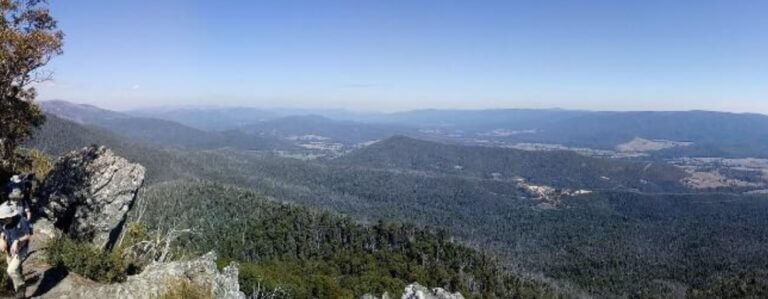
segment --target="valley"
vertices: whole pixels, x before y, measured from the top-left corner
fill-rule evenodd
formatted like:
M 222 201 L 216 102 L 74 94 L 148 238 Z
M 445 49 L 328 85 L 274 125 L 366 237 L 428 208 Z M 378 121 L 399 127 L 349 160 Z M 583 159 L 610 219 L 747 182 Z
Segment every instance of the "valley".
M 513 299 L 768 298 L 768 83 L 765 1 L 88 1 L 0 0 L 0 256 L 0 298 L 249 299 Z
M 445 229 L 462 243 L 499 257 L 506 271 L 530 278 L 553 292 L 584 293 L 600 296 L 653 296 L 682 292 L 693 297 L 731 290 L 728 283 L 746 275 L 760 280 L 767 278 L 760 269 L 768 263 L 760 252 L 767 247 L 766 232 L 765 164 L 760 158 L 694 157 L 663 158 L 646 155 L 626 157 L 592 155 L 567 147 L 522 150 L 514 147 L 481 145 L 424 131 L 403 129 L 412 124 L 405 123 L 391 129 L 384 125 L 361 125 L 361 130 L 346 133 L 358 123 L 347 120 L 336 122 L 314 116 L 315 123 L 302 129 L 300 120 L 244 134 L 276 144 L 287 143 L 294 148 L 247 148 L 229 144 L 207 149 L 173 143 L 160 144 L 134 137 L 119 137 L 120 131 L 95 123 L 81 125 L 49 115 L 49 122 L 29 145 L 56 154 L 94 143 L 106 144 L 125 157 L 147 165 L 148 181 L 144 201 L 157 204 L 186 193 L 190 202 L 176 201 L 178 207 L 203 201 L 187 191 L 200 184 L 244 189 L 274 201 L 298 204 L 351 217 L 357 223 L 369 226 L 382 220 Z M 685 149 L 693 145 L 655 139 L 631 139 L 620 147 L 643 153 Z M 165 208 L 156 208 L 150 222 L 161 227 Z M 66 127 L 69 144 L 57 144 L 51 134 L 62 134 Z M 316 142 L 339 143 L 336 148 L 301 146 Z M 208 197 L 224 198 L 225 193 L 210 192 Z M 316 129 L 331 121 L 333 129 Z M 751 292 L 760 292 L 762 285 L 757 284 Z M 170 208 L 180 212 L 186 208 Z

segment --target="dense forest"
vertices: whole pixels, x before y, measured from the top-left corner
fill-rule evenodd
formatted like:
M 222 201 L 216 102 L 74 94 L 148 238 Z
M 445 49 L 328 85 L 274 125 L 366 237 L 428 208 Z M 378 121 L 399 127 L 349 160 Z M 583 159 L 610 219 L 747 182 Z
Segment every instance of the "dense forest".
M 0 171 L 3 250 L 0 297 L 118 297 L 185 299 L 234 298 L 419 298 L 768 298 L 768 114 L 768 106 L 756 98 L 766 93 L 765 36 L 767 0 L 727 5 L 601 1 L 557 3 L 391 3 L 383 1 L 272 3 L 198 1 L 190 2 L 89 1 L 0 0 Z M 72 99 L 137 110 L 120 112 L 56 99 Z M 562 109 L 506 109 L 525 105 Z M 71 58 L 50 64 L 67 51 Z
M 533 151 L 475 146 L 465 146 L 426 141 L 402 136 L 395 136 L 339 158 L 334 163 L 357 167 L 406 169 L 484 178 L 499 178 L 508 179 L 520 177 L 535 183 L 567 188 L 635 190 L 647 192 L 659 192 L 686 191 L 679 180 L 686 175 L 682 170 L 664 163 L 647 163 L 593 158 L 567 151 Z
M 142 221 L 157 230 L 179 227 L 195 230 L 180 242 L 183 247 L 194 252 L 217 250 L 226 260 L 242 261 L 241 284 L 246 292 L 250 292 L 249 287 L 261 284 L 273 289 L 279 288 L 292 298 L 351 298 L 367 293 L 379 294 L 386 292 L 397 294 L 409 283 L 417 281 L 424 284 L 461 292 L 468 298 L 554 297 L 554 293 L 541 283 L 515 276 L 505 271 L 491 255 L 461 245 L 444 230 L 417 227 L 412 225 L 381 222 L 371 225 L 361 225 L 351 219 L 290 204 L 277 203 L 251 191 L 200 181 L 163 183 L 152 187 L 142 194 Z
M 375 225 L 381 220 L 447 229 L 461 243 L 492 250 L 507 268 L 523 273 L 555 279 L 558 285 L 573 286 L 592 294 L 634 296 L 684 293 L 693 296 L 739 292 L 757 295 L 765 289 L 765 250 L 768 246 L 768 208 L 765 194 L 750 196 L 719 193 L 676 194 L 601 190 L 590 194 L 563 198 L 549 206 L 541 206 L 542 201 L 532 198 L 508 181 L 480 176 L 485 170 L 466 162 L 469 174 L 452 169 L 452 160 L 450 170 L 409 168 L 406 164 L 389 167 L 385 164 L 352 165 L 349 161 L 304 161 L 282 158 L 269 153 L 228 150 L 197 151 L 165 148 L 125 141 L 102 130 L 59 120 L 55 128 L 47 125 L 30 144 L 56 154 L 89 144 L 104 142 L 119 154 L 148 167 L 147 194 L 160 194 L 154 188 L 182 180 L 202 180 L 254 190 L 261 196 L 350 216 L 357 223 Z M 537 173 L 547 173 L 556 167 L 521 172 L 535 182 Z M 226 206 L 227 197 L 210 194 L 204 199 Z M 172 213 L 192 213 L 190 209 L 165 209 Z M 622 172 L 620 167 L 617 173 L 632 181 L 631 171 Z M 149 201 L 162 203 L 169 193 Z M 558 167 L 562 169 L 581 166 L 567 163 Z M 60 142 L 59 133 L 73 136 Z M 570 153 L 559 153 L 552 157 L 570 157 Z M 165 219 L 185 219 L 173 214 Z

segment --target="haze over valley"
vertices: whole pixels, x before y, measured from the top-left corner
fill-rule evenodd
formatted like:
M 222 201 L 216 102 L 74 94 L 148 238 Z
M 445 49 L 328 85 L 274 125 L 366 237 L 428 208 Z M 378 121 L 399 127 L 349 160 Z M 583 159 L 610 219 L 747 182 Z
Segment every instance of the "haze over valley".
M 542 275 L 550 288 L 605 296 L 619 294 L 667 294 L 684 291 L 710 295 L 713 286 L 747 273 L 758 276 L 763 247 L 765 195 L 768 191 L 768 159 L 759 152 L 768 138 L 761 138 L 768 130 L 768 116 L 698 111 L 684 112 L 604 112 L 553 110 L 434 110 L 375 115 L 333 114 L 321 111 L 202 108 L 124 111 L 120 112 L 61 101 L 41 102 L 49 119 L 29 145 L 57 155 L 93 143 L 106 144 L 120 154 L 148 166 L 147 200 L 161 202 L 171 185 L 180 190 L 201 184 L 219 184 L 252 190 L 279 201 L 296 203 L 351 216 L 363 223 L 374 223 L 380 219 L 444 228 L 471 247 L 490 249 L 519 275 Z M 733 269 L 718 273 L 698 270 L 702 267 Z M 61 134 L 71 137 L 62 142 L 52 142 Z
M 280 299 L 651 298 L 768 298 L 768 34 L 768 1 L 600 1 L 347 1 L 198 1 L 0 0 L 0 256 L 0 265 L 0 298 Z

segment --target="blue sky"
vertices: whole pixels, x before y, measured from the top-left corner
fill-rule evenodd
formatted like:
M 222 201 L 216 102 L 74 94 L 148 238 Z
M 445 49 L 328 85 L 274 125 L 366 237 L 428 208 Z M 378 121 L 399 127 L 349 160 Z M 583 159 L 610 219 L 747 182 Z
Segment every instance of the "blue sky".
M 66 35 L 65 53 L 48 66 L 55 74 L 55 80 L 39 86 L 40 99 L 61 99 L 118 109 L 152 106 L 213 105 L 273 107 L 339 108 L 388 111 L 421 108 L 565 108 L 611 110 L 676 110 L 699 109 L 768 113 L 768 1 L 647 0 L 639 1 L 361 1 L 242 1 L 146 0 L 116 1 L 52 0 L 52 11 Z

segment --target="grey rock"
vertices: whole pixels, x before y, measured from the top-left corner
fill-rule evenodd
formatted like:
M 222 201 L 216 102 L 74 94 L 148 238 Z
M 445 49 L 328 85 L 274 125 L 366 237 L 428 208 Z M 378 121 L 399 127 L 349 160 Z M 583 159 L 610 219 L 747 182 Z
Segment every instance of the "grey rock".
M 61 236 L 62 231 L 55 227 L 53 223 L 46 219 L 39 219 L 33 224 L 34 230 L 34 235 L 32 236 L 40 237 L 41 243 L 49 240 L 55 239 Z
M 111 248 L 120 233 L 128 211 L 131 207 L 144 180 L 145 168 L 138 164 L 134 164 L 116 155 L 110 150 L 102 146 L 92 146 L 71 153 L 58 159 L 53 169 L 42 185 L 33 206 L 41 212 L 45 218 L 74 239 L 90 242 L 103 249 Z
M 360 297 L 362 299 L 391 299 L 391 298 L 388 292 L 385 292 L 381 297 L 377 297 L 373 295 L 369 294 L 366 294 Z
M 437 288 L 429 289 L 417 283 L 413 283 L 405 288 L 405 290 L 401 298 L 404 299 L 465 299 L 460 293 L 451 293 L 441 288 Z
M 451 293 L 446 290 L 441 288 L 437 288 L 429 289 L 417 283 L 414 283 L 407 286 L 406 287 L 401 297 L 403 299 L 465 299 L 460 293 Z M 374 295 L 366 294 L 360 297 L 360 299 L 391 299 L 390 295 L 386 292 L 381 297 L 377 297 Z
M 169 291 L 169 287 L 178 282 L 185 281 L 200 286 L 209 287 L 214 298 L 231 299 L 243 299 L 247 298 L 239 289 L 237 264 L 233 263 L 219 272 L 215 262 L 217 258 L 215 253 L 211 252 L 197 259 L 189 261 L 180 261 L 164 263 L 156 263 L 149 266 L 140 274 L 128 277 L 127 282 L 105 285 L 94 285 L 90 283 L 81 283 L 73 280 L 65 281 L 40 298 L 156 298 L 165 294 Z

